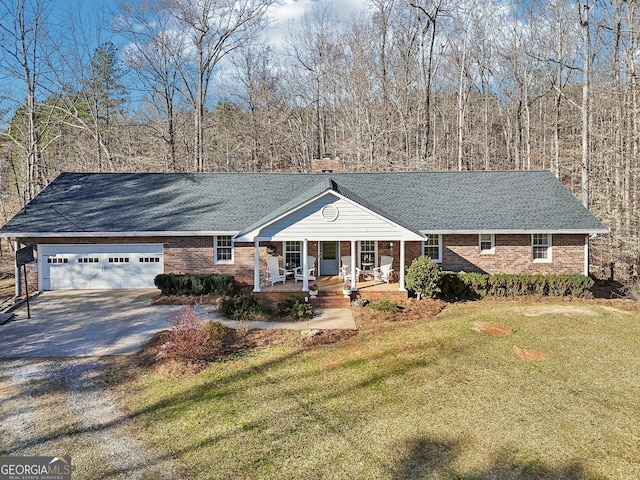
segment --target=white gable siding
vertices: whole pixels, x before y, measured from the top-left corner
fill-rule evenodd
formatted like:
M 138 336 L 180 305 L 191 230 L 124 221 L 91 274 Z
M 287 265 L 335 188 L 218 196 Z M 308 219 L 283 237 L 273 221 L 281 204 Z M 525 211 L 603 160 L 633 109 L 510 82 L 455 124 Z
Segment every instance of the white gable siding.
M 258 235 L 261 239 L 283 240 L 299 240 L 305 238 L 312 238 L 318 240 L 342 240 L 346 239 L 361 240 L 373 239 L 382 240 L 415 240 L 420 238 L 414 233 L 386 219 L 374 214 L 366 209 L 343 198 L 338 197 L 332 194 L 327 194 L 318 199 L 263 228 Z M 333 221 L 328 221 L 323 217 L 322 210 L 326 205 L 331 205 L 337 208 L 339 216 Z

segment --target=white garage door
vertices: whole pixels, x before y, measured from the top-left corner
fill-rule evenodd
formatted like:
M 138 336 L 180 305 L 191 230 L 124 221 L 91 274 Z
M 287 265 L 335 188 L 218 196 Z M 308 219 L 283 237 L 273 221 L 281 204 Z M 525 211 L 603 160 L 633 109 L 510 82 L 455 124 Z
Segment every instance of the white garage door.
M 154 288 L 154 277 L 164 271 L 162 244 L 124 244 L 120 245 L 38 245 L 39 290 L 81 289 L 113 289 L 136 288 Z

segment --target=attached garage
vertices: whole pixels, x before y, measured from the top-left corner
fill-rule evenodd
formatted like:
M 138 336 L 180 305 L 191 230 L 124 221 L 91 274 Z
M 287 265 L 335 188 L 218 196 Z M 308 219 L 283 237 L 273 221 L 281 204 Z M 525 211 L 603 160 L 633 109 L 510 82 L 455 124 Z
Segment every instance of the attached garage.
M 38 244 L 39 290 L 88 289 L 154 288 L 154 277 L 164 272 L 163 244 L 126 244 L 116 245 L 60 244 Z

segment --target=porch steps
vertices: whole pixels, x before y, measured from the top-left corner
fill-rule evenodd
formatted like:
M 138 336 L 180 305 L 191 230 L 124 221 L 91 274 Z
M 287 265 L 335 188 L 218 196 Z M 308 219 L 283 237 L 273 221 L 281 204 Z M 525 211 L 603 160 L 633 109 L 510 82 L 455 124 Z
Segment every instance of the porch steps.
M 314 282 L 319 288 L 318 296 L 310 300 L 315 308 L 350 308 L 350 299 L 344 296 L 342 292 L 343 281 L 335 277 L 320 277 Z M 407 292 L 398 290 L 398 284 L 377 283 L 372 281 L 363 281 L 358 284 L 359 289 L 357 294 L 352 292 L 351 298 L 355 299 L 358 294 L 363 300 L 376 301 L 387 299 L 399 303 L 406 301 L 408 297 Z M 274 287 L 267 287 L 254 294 L 260 298 L 266 299 L 275 305 L 279 301 L 292 295 L 302 295 L 310 299 L 308 293 L 302 292 L 300 283 L 287 282 L 286 284 L 279 284 Z
M 345 297 L 341 291 L 336 292 L 330 291 L 319 291 L 318 295 L 314 298 L 311 299 L 312 305 L 316 308 L 350 308 L 350 297 Z
M 281 291 L 267 292 L 260 292 L 255 294 L 256 296 L 270 301 L 275 304 L 280 300 L 296 294 L 309 297 L 314 308 L 349 308 L 350 304 L 350 298 L 343 295 L 341 291 L 334 292 L 332 291 L 324 291 L 320 290 L 315 298 L 311 298 L 309 295 L 302 292 Z

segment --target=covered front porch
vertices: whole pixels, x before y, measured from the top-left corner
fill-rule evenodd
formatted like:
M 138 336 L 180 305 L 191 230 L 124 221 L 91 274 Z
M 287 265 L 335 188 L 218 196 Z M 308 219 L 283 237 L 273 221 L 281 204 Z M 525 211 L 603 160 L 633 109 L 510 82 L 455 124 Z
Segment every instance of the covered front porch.
M 370 240 L 352 240 L 348 241 L 332 240 L 315 241 L 303 240 L 286 240 L 279 242 L 256 241 L 254 257 L 254 292 L 258 293 L 267 288 L 271 291 L 298 291 L 307 292 L 314 283 L 322 282 L 327 290 L 342 291 L 346 284 L 353 292 L 369 291 L 384 292 L 396 291 L 406 292 L 404 275 L 406 241 Z
M 388 299 L 400 302 L 408 299 L 408 292 L 399 290 L 397 282 L 387 283 L 373 280 L 373 278 L 365 278 L 357 284 L 357 291 L 351 291 L 348 297 L 344 297 L 343 291 L 344 281 L 338 276 L 318 276 L 315 281 L 310 281 L 310 285 L 316 285 L 318 289 L 318 294 L 316 298 L 309 298 L 312 302 L 329 306 L 348 306 L 349 301 L 359 297 L 363 300 L 374 301 L 382 299 Z M 295 282 L 292 278 L 283 283 L 279 282 L 273 285 L 269 284 L 263 285 L 258 295 L 276 301 L 296 293 L 301 293 L 309 297 L 308 292 L 302 290 L 302 281 Z
M 358 197 L 327 177 L 280 209 L 237 235 L 233 241 L 253 243 L 253 277 L 254 293 L 259 293 L 265 288 L 307 292 L 313 283 L 322 282 L 325 291 L 342 291 L 343 285 L 348 284 L 353 296 L 376 292 L 397 292 L 406 299 L 405 272 L 407 244 L 418 245 L 425 238 L 423 234 L 399 223 L 382 212 L 373 210 L 367 201 Z

